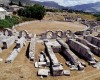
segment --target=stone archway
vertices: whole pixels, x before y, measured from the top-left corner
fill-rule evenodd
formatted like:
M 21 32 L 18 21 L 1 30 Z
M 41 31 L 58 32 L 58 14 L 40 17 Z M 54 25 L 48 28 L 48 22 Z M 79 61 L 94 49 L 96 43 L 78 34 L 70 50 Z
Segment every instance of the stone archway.
M 52 31 L 47 31 L 46 34 L 46 38 L 48 39 L 52 39 L 54 35 L 54 32 Z
M 72 35 L 72 31 L 68 30 L 67 31 L 67 35 L 68 33 L 70 37 Z
M 61 38 L 63 37 L 63 31 L 56 31 L 56 35 Z
M 19 37 L 22 37 L 29 38 L 29 33 L 25 30 L 23 30 L 19 32 Z
M 7 28 L 3 29 L 3 34 L 7 36 L 12 36 L 13 34 L 11 29 Z

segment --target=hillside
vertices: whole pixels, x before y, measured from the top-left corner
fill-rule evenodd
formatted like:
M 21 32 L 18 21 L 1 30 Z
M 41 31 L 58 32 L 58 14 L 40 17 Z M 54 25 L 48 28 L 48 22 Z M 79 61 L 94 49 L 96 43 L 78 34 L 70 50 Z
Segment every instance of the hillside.
M 44 6 L 57 8 L 63 8 L 63 6 L 61 6 L 57 3 L 52 1 L 48 1 L 42 2 L 31 0 L 21 0 L 22 3 L 29 4 L 36 4 L 36 3 L 40 4 Z M 18 3 L 20 1 L 16 0 L 12 0 L 13 2 L 17 2 Z
M 92 3 L 80 5 L 78 5 L 70 7 L 70 8 L 78 10 L 82 10 L 86 12 L 99 12 L 100 14 L 100 2 L 96 2 L 98 3 Z

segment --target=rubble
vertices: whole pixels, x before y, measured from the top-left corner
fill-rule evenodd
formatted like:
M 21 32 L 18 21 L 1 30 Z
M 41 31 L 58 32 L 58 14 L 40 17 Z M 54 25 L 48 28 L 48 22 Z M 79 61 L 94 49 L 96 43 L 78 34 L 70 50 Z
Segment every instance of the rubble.
M 63 73 L 65 76 L 70 76 L 71 72 L 70 74 L 70 70 L 64 70 Z

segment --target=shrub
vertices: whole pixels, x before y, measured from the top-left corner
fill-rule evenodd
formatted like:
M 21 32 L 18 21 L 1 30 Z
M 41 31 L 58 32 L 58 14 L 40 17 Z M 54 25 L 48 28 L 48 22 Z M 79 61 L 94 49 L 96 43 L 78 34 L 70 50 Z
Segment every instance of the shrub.
M 12 18 L 8 17 L 7 16 L 5 20 L 0 20 L 0 29 L 7 28 L 12 28 L 12 26 L 19 23 L 20 22 L 22 21 L 17 17 L 15 16 L 12 16 Z

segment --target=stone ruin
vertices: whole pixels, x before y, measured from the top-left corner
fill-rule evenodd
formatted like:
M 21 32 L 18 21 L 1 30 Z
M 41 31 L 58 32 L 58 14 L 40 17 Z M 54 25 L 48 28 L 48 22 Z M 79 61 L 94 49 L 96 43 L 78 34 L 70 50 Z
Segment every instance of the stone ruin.
M 100 39 L 99 34 L 96 36 L 95 37 L 90 35 L 91 34 L 94 32 L 99 32 L 96 30 L 100 27 L 93 27 L 92 29 L 88 28 L 82 31 L 78 31 L 74 33 L 69 30 L 63 31 L 59 30 L 55 31 L 48 31 L 39 35 L 34 34 L 34 37 L 29 34 L 26 30 L 23 30 L 19 32 L 18 31 L 14 31 L 10 29 L 7 28 L 2 31 L 0 37 L 0 53 L 2 53 L 3 48 L 6 49 L 7 49 L 14 44 L 16 44 L 14 48 L 9 55 L 5 62 L 8 63 L 10 63 L 14 61 L 17 56 L 20 52 L 24 45 L 26 45 L 26 42 L 29 42 L 28 53 L 27 51 L 30 61 L 34 62 L 35 66 L 35 68 L 37 68 L 39 69 L 37 73 L 37 75 L 42 76 L 49 76 L 47 75 L 60 76 L 65 75 L 69 76 L 71 74 L 70 71 L 71 70 L 79 70 L 81 71 L 85 69 L 86 65 L 84 62 L 80 61 L 79 57 L 85 60 L 95 68 L 100 68 L 100 64 L 98 60 L 94 57 L 95 53 L 97 56 L 100 56 L 100 52 L 99 54 L 100 48 L 99 50 L 100 44 Z M 42 43 L 40 44 L 44 45 L 45 49 L 46 50 L 42 51 L 41 52 L 39 55 L 39 61 L 35 61 L 35 51 L 36 47 L 35 47 L 37 42 Z M 64 55 L 64 58 L 66 58 L 69 60 L 65 63 L 70 67 L 70 70 L 64 70 L 63 64 L 59 62 L 61 61 L 57 59 L 56 54 Z M 80 38 L 78 34 L 82 35 Z M 47 66 L 47 70 L 46 68 Z
M 99 56 L 100 56 L 100 52 L 99 54 L 100 50 L 99 47 L 96 46 L 84 39 L 78 38 L 77 37 L 77 41 L 81 43 L 90 48 L 91 51 L 95 54 Z
M 12 36 L 10 37 L 6 39 L 6 38 L 2 40 L 3 45 L 3 49 L 7 49 L 8 48 L 15 42 L 16 38 L 15 36 Z
M 11 29 L 7 28 L 3 29 L 3 35 L 8 36 L 12 36 L 13 34 Z
M 95 64 L 96 62 L 95 63 L 95 59 L 93 55 L 93 54 L 88 47 L 72 39 L 71 38 L 68 42 L 68 43 L 70 47 L 71 48 L 75 51 L 78 52 L 76 53 L 83 57 L 91 64 Z
M 35 58 L 34 54 L 35 56 L 35 50 L 36 38 L 36 34 L 35 34 L 33 39 L 32 37 L 29 45 L 29 56 L 30 60 L 34 61 L 34 56 Z
M 12 52 L 11 52 L 9 56 L 6 60 L 6 63 L 10 63 L 14 61 L 14 60 L 20 52 L 22 48 L 25 44 L 26 41 L 24 37 L 22 37 L 19 39 L 18 40 L 16 43 L 16 45 Z
M 31 38 L 30 34 L 25 30 L 23 30 L 19 32 L 19 38 L 23 36 L 28 40 L 32 39 Z
M 52 31 L 48 31 L 39 35 L 40 37 L 40 39 L 55 39 L 59 37 L 62 38 L 66 38 L 67 34 L 73 37 L 75 37 L 74 32 L 73 34 L 70 30 L 64 31 L 59 30 L 54 32 Z
M 80 61 L 79 60 L 77 56 L 72 52 L 67 44 L 61 39 L 57 39 L 57 40 L 60 44 L 62 47 L 61 49 L 63 50 L 61 51 L 64 55 L 66 57 L 69 59 L 71 65 L 76 65 L 74 66 L 77 68 L 72 68 L 72 66 L 71 67 L 70 65 L 71 69 L 75 69 L 79 70 L 77 69 L 82 70 L 84 69 L 84 67 Z
M 50 59 L 51 64 L 51 68 L 53 76 L 59 76 L 63 75 L 63 67 L 62 66 L 56 57 L 52 49 L 50 44 L 47 42 L 45 42 L 46 49 Z

